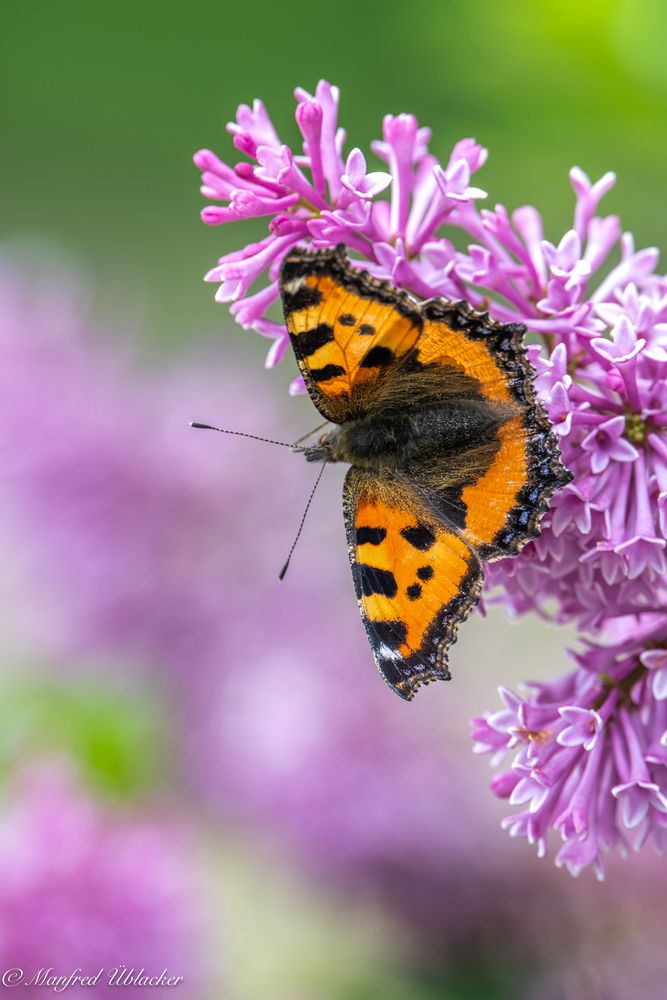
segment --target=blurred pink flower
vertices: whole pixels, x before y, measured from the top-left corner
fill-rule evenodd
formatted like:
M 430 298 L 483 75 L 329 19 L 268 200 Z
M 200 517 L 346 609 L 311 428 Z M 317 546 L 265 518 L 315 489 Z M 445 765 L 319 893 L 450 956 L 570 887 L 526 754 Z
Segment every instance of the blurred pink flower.
M 554 871 L 538 865 L 497 834 L 498 812 L 493 801 L 482 793 L 465 740 L 463 691 L 445 691 L 450 724 L 442 725 L 443 701 L 424 699 L 405 712 L 399 700 L 390 698 L 369 661 L 362 628 L 356 626 L 354 602 L 351 596 L 346 617 L 335 613 L 334 577 L 319 582 L 317 606 L 298 589 L 292 607 L 283 611 L 280 634 L 252 630 L 237 639 L 240 654 L 230 657 L 229 669 L 213 676 L 189 706 L 193 723 L 187 727 L 191 774 L 213 811 L 245 829 L 254 829 L 270 851 L 316 876 L 320 882 L 344 896 L 381 901 L 405 928 L 406 944 L 455 963 L 485 947 L 493 954 L 502 947 L 505 959 L 539 953 L 543 941 L 559 939 L 564 899 Z M 494 931 L 503 926 L 502 946 Z M 347 568 L 332 557 L 331 566 Z
M 3 473 L 0 489 L 4 528 L 21 552 L 24 574 L 22 629 L 30 643 L 59 649 L 73 664 L 90 658 L 123 660 L 130 669 L 149 665 L 168 683 L 196 684 L 204 660 L 224 668 L 225 635 L 231 623 L 255 610 L 258 580 L 272 581 L 277 607 L 290 596 L 275 580 L 311 478 L 304 464 L 285 450 L 190 429 L 188 420 L 198 418 L 251 430 L 243 404 L 244 389 L 235 371 L 212 375 L 205 359 L 146 372 L 130 356 L 126 340 L 116 334 L 115 340 L 92 319 L 71 276 L 43 273 L 37 287 L 24 269 L 6 260 L 0 262 L 0 457 Z M 253 417 L 258 431 L 271 434 L 273 416 L 268 405 L 256 404 Z M 280 478 L 281 487 L 268 507 L 258 497 Z
M 621 1000 L 661 1000 L 664 994 L 665 963 L 663 941 L 657 928 L 662 921 L 658 920 L 656 925 L 647 924 L 636 928 L 610 947 L 609 938 L 595 943 L 581 939 L 558 966 L 555 962 L 549 971 L 536 976 L 533 983 L 521 995 L 522 1000 Z
M 198 874 L 191 847 L 183 832 L 165 819 L 133 818 L 100 806 L 78 784 L 63 762 L 49 761 L 24 771 L 9 790 L 0 821 L 0 965 L 3 970 L 21 969 L 25 977 L 19 988 L 21 994 L 42 995 L 46 987 L 25 985 L 42 969 L 53 968 L 53 974 L 66 976 L 78 969 L 91 976 L 104 969 L 98 986 L 71 988 L 76 995 L 109 996 L 108 974 L 122 965 L 157 976 L 166 968 L 170 974 L 183 976 L 188 997 L 200 996 L 202 908 L 197 889 Z M 121 985 L 115 989 L 124 996 L 138 991 Z
M 236 641 L 247 657 L 231 656 L 229 670 L 209 675 L 210 685 L 198 692 L 206 704 L 189 704 L 192 717 L 187 744 L 194 781 L 214 813 L 254 836 L 281 866 L 288 857 L 300 872 L 309 872 L 330 891 L 352 900 L 368 899 L 383 906 L 399 928 L 404 948 L 448 970 L 487 958 L 494 968 L 511 970 L 512 982 L 530 978 L 532 968 L 565 962 L 573 947 L 599 929 L 607 947 L 624 939 L 615 916 L 621 907 L 648 913 L 649 925 L 662 906 L 658 860 L 648 853 L 624 871 L 617 858 L 610 858 L 611 877 L 604 886 L 585 880 L 572 884 L 498 832 L 499 804 L 483 793 L 463 732 L 471 691 L 460 684 L 406 707 L 389 695 L 368 662 L 363 631 L 353 627 L 354 603 L 350 598 L 347 619 L 331 612 L 334 582 L 319 581 L 317 607 L 306 614 L 301 590 L 282 617 L 280 641 L 252 631 Z M 582 729 L 584 744 L 594 735 L 574 714 L 563 718 L 564 740 L 573 742 Z M 325 550 L 334 567 L 347 569 Z

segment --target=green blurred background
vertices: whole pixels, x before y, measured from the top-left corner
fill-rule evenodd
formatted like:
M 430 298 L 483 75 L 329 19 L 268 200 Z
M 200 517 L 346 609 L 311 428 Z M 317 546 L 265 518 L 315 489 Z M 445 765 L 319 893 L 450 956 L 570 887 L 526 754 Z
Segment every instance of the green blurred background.
M 476 1 L 358 3 L 280 5 L 262 0 L 249 4 L 193 5 L 115 0 L 114 4 L 35 0 L 3 6 L 0 42 L 2 241 L 46 245 L 81 268 L 95 290 L 97 311 L 141 334 L 141 348 L 150 354 L 175 354 L 208 337 L 222 369 L 231 351 L 257 363 L 254 391 L 264 378 L 283 391 L 291 374 L 260 371 L 267 343 L 235 326 L 200 278 L 219 255 L 248 241 L 254 226 L 207 228 L 199 220 L 198 176 L 190 157 L 201 146 L 234 160 L 231 141 L 224 128 L 238 104 L 261 96 L 286 143 L 296 140 L 292 91 L 297 84 L 311 91 L 322 76 L 341 87 L 341 122 L 348 130 L 348 148 L 379 138 L 383 114 L 411 111 L 433 129 L 432 151 L 444 158 L 456 140 L 471 135 L 490 149 L 490 160 L 476 181 L 489 192 L 489 204 L 536 204 L 544 216 L 548 238 L 557 239 L 570 225 L 573 200 L 566 173 L 576 163 L 594 178 L 613 168 L 620 181 L 605 203 L 635 234 L 638 246 L 665 244 L 667 219 L 661 210 L 667 154 L 667 7 L 657 0 Z M 310 1000 L 311 996 L 357 1000 L 500 996 L 483 972 L 454 986 L 386 968 L 386 926 L 375 908 L 338 911 L 338 905 L 232 836 L 221 852 L 214 832 L 202 836 L 214 898 L 218 881 L 224 886 L 228 919 L 223 967 L 232 962 L 241 1000 Z M 13 688 L 3 694 L 8 731 L 18 718 L 23 740 L 44 741 L 45 719 L 58 715 L 54 738 L 123 795 L 159 782 L 160 728 L 170 727 L 150 698 L 111 694 L 94 683 L 67 692 Z M 535 624 L 522 623 L 521 650 L 512 655 L 516 635 L 498 620 L 494 634 L 512 682 L 528 674 L 538 647 L 545 667 L 556 669 L 563 638 L 547 642 Z M 484 658 L 490 626 L 469 625 L 468 660 Z M 258 962 L 258 939 L 274 943 Z
M 342 87 L 341 119 L 348 130 L 348 144 L 364 147 L 380 134 L 382 115 L 410 110 L 433 129 L 433 152 L 445 157 L 455 140 L 469 134 L 490 148 L 490 159 L 479 179 L 493 203 L 539 205 L 550 236 L 561 234 L 572 203 L 566 172 L 576 163 L 594 177 L 614 168 L 620 183 L 606 203 L 608 210 L 620 210 L 642 246 L 663 243 L 667 222 L 659 209 L 664 191 L 667 9 L 659 0 L 561 0 L 551 3 L 538 0 L 397 2 L 282 5 L 261 0 L 190 7 L 182 3 L 117 0 L 112 4 L 34 0 L 23 4 L 4 4 L 1 41 L 3 231 L 48 235 L 92 268 L 107 302 L 141 304 L 156 336 L 168 342 L 186 336 L 197 326 L 224 325 L 225 317 L 199 279 L 214 259 L 237 241 L 235 233 L 202 227 L 197 216 L 201 201 L 191 154 L 203 145 L 227 155 L 233 147 L 223 128 L 238 104 L 262 96 L 287 143 L 296 138 L 291 90 L 298 84 L 311 90 L 322 76 Z M 252 342 L 249 347 L 259 356 L 265 345 Z

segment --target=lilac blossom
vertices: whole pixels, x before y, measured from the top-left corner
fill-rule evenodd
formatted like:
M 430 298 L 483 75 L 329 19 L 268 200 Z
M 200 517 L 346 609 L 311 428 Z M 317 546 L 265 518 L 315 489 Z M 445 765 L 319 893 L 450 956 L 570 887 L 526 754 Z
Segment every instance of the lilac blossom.
M 605 875 L 605 855 L 616 846 L 623 852 L 640 849 L 648 840 L 661 853 L 667 845 L 667 799 L 665 777 L 667 758 L 667 628 L 659 616 L 649 616 L 640 627 L 635 620 L 617 620 L 604 642 L 591 643 L 575 657 L 579 668 L 555 681 L 530 684 L 524 699 L 501 688 L 504 709 L 472 722 L 476 753 L 493 753 L 495 765 L 512 753 L 511 769 L 498 774 L 491 785 L 498 796 L 523 809 L 503 821 L 512 836 L 526 838 L 542 856 L 547 852 L 550 829 L 557 831 L 564 842 L 556 854 L 556 863 L 575 875 L 591 864 L 600 879 Z
M 665 507 L 667 500 L 667 448 L 664 437 L 666 396 L 665 363 L 647 352 L 648 340 L 640 337 L 626 315 L 616 318 L 609 337 L 578 336 L 573 346 L 559 336 L 550 352 L 531 351 L 538 372 L 537 385 L 557 432 L 564 462 L 574 474 L 574 481 L 553 498 L 552 513 L 541 535 L 523 551 L 520 561 L 495 564 L 490 575 L 490 583 L 504 587 L 504 601 L 517 614 L 532 608 L 545 612 L 551 604 L 559 621 L 574 621 L 583 628 L 596 629 L 607 617 L 661 610 L 665 603 Z M 655 349 L 660 346 L 660 334 L 652 340 Z
M 75 995 L 108 996 L 108 975 L 121 964 L 157 976 L 165 969 L 184 978 L 188 996 L 200 996 L 203 953 L 198 945 L 202 932 L 197 884 L 199 876 L 185 832 L 169 820 L 112 813 L 83 790 L 70 768 L 62 760 L 45 760 L 17 773 L 6 792 L 0 822 L 0 962 L 3 970 L 23 970 L 24 981 L 9 981 L 27 995 L 42 995 L 47 987 L 26 988 L 30 978 L 43 969 L 66 976 L 77 970 L 91 976 L 104 969 L 97 987 L 71 987 Z M 121 984 L 115 988 L 123 995 L 136 994 L 137 990 Z
M 573 227 L 557 247 L 534 239 L 542 227 L 534 209 L 509 218 L 497 209 L 491 225 L 499 243 L 498 262 L 508 248 L 524 265 L 512 274 L 506 303 L 495 307 L 499 318 L 522 321 L 542 338 L 542 346 L 529 349 L 537 371 L 536 386 L 559 438 L 563 460 L 575 478 L 556 495 L 540 536 L 526 547 L 519 558 L 494 564 L 486 584 L 514 615 L 535 610 L 560 622 L 571 622 L 597 640 L 577 656 L 578 670 L 552 684 L 534 686 L 525 700 L 510 699 L 507 709 L 474 726 L 478 750 L 515 751 L 512 769 L 497 776 L 491 784 L 497 794 L 527 808 L 505 822 L 512 835 L 525 837 L 545 853 L 550 828 L 564 839 L 555 861 L 575 875 L 590 864 L 602 878 L 606 855 L 615 845 L 623 852 L 651 841 L 658 851 L 664 851 L 667 803 L 665 685 L 661 652 L 667 632 L 665 573 L 667 479 L 666 412 L 667 283 L 655 273 L 657 250 L 638 251 L 615 217 L 597 216 L 598 199 L 614 182 L 611 174 L 593 186 L 580 170 L 570 174 L 577 199 Z M 489 269 L 475 281 L 501 294 L 501 278 Z M 621 259 L 600 282 L 594 275 L 615 249 Z M 507 727 L 503 738 L 490 732 L 499 723 Z M 527 213 L 533 230 L 525 230 Z
M 275 340 L 267 364 L 274 365 L 284 354 L 288 335 L 273 309 L 278 297 L 276 281 L 282 259 L 297 242 L 324 248 L 344 243 L 355 264 L 417 296 L 463 299 L 502 322 L 523 323 L 535 342 L 528 348 L 536 371 L 536 387 L 559 439 L 563 459 L 574 479 L 554 497 L 540 535 L 518 556 L 489 566 L 485 600 L 501 600 L 514 616 L 532 610 L 596 638 L 614 636 L 623 643 L 638 621 L 664 621 L 667 525 L 667 281 L 656 272 L 658 250 L 637 248 L 617 216 L 602 214 L 599 204 L 616 182 L 611 171 L 594 183 L 576 166 L 569 175 L 576 202 L 571 226 L 558 241 L 548 240 L 537 208 L 479 208 L 484 192 L 472 183 L 488 152 L 471 138 L 458 142 L 444 165 L 429 150 L 430 132 L 408 114 L 384 117 L 381 138 L 370 145 L 384 170 L 375 170 L 362 150 L 345 151 L 345 134 L 338 124 L 339 91 L 322 80 L 314 96 L 297 89 L 297 122 L 304 142 L 301 153 L 281 143 L 261 102 L 241 107 L 229 129 L 245 159 L 231 168 L 206 150 L 196 155 L 206 197 L 225 203 L 217 216 L 204 208 L 205 222 L 269 215 L 267 238 L 224 256 L 206 278 L 220 283 L 219 295 L 241 324 Z M 635 846 L 650 835 L 658 843 L 666 785 L 663 770 L 652 762 L 650 779 L 635 776 L 640 754 L 632 737 L 639 720 L 662 718 L 654 706 L 666 687 L 661 655 L 648 647 L 642 654 L 646 679 L 631 686 L 635 714 L 606 691 L 605 680 L 583 664 L 549 694 L 541 690 L 506 710 L 517 717 L 548 699 L 549 768 L 540 756 L 534 776 L 529 766 L 542 743 L 524 749 L 519 766 L 529 769 L 514 783 L 517 769 L 496 778 L 494 788 L 540 808 L 541 828 L 525 819 L 525 828 L 542 848 L 552 819 L 568 838 L 558 858 L 574 872 L 589 862 L 602 871 L 601 856 L 611 842 Z M 568 792 L 572 783 L 606 790 L 604 815 L 563 819 L 547 789 L 557 768 Z M 627 775 L 619 762 L 622 745 L 631 763 Z M 613 726 L 596 704 L 602 696 Z M 496 736 L 499 750 L 515 738 Z M 612 756 L 610 731 L 616 734 L 616 756 Z M 576 700 L 565 698 L 571 683 Z
M 205 280 L 218 283 L 217 301 L 232 303 L 231 310 L 240 324 L 275 340 L 267 359 L 268 367 L 279 362 L 289 341 L 284 325 L 266 315 L 278 296 L 277 277 L 281 262 L 295 244 L 306 242 L 317 248 L 343 244 L 357 252 L 371 272 L 424 294 L 457 292 L 438 259 L 437 247 L 428 249 L 434 234 L 443 223 L 463 216 L 474 199 L 486 197 L 484 192 L 470 184 L 471 176 L 485 162 L 487 152 L 470 139 L 457 143 L 444 169 L 428 151 L 429 129 L 420 128 L 414 115 L 385 116 L 382 140 L 372 144 L 372 150 L 388 169 L 369 170 L 365 154 L 356 147 L 344 156 L 345 132 L 338 124 L 339 89 L 321 80 L 314 95 L 297 88 L 296 122 L 301 133 L 302 151 L 298 153 L 280 140 L 261 101 L 239 107 L 235 121 L 227 126 L 236 147 L 247 159 L 230 167 L 209 150 L 199 150 L 193 160 L 202 173 L 202 195 L 223 204 L 204 207 L 201 219 L 212 226 L 253 217 L 268 217 L 269 236 L 223 256 L 207 274 Z M 302 383 L 297 379 L 291 391 L 302 391 Z M 253 288 L 258 281 L 266 282 L 260 289 Z

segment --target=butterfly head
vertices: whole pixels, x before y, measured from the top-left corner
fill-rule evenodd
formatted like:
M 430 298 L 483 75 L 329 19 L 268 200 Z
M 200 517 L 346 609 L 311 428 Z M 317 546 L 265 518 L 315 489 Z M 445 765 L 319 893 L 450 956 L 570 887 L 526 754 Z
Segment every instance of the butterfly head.
M 341 460 L 338 446 L 339 431 L 334 431 L 321 435 L 315 445 L 302 449 L 307 462 L 335 462 Z

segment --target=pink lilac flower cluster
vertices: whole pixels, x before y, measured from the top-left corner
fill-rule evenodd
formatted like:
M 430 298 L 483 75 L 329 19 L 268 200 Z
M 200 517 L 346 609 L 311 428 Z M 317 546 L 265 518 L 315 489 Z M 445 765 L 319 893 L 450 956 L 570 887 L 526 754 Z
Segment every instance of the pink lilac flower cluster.
M 667 638 L 664 621 L 630 628 L 622 620 L 611 625 L 607 644 L 589 643 L 585 652 L 575 655 L 579 668 L 553 682 L 528 685 L 530 693 L 524 700 L 508 690 L 500 689 L 505 709 L 472 722 L 476 753 L 493 753 L 498 764 L 510 750 L 515 755 L 511 768 L 498 774 L 491 783 L 495 794 L 524 809 L 502 821 L 512 836 L 526 837 L 544 856 L 550 828 L 559 832 L 564 840 L 555 861 L 575 875 L 591 864 L 600 879 L 605 875 L 604 854 L 615 845 L 638 850 L 649 838 L 660 853 L 667 847 Z
M 345 132 L 338 124 L 339 90 L 321 80 L 314 96 L 298 88 L 296 121 L 304 143 L 300 152 L 281 142 L 261 101 L 240 108 L 228 129 L 244 158 L 232 168 L 206 149 L 194 156 L 203 176 L 202 194 L 225 204 L 203 209 L 202 218 L 209 224 L 266 216 L 269 231 L 264 240 L 223 256 L 205 278 L 220 285 L 216 298 L 228 303 L 238 323 L 274 340 L 266 365 L 275 365 L 289 342 L 283 324 L 268 315 L 278 298 L 277 278 L 282 259 L 297 242 L 324 248 L 344 243 L 358 265 L 419 297 L 464 299 L 503 322 L 522 322 L 539 343 L 530 347 L 538 391 L 559 436 L 563 458 L 575 479 L 555 497 L 541 535 L 517 558 L 495 564 L 488 573 L 487 596 L 497 595 L 514 615 L 534 610 L 559 622 L 570 622 L 597 639 L 577 655 L 578 670 L 555 684 L 535 685 L 525 701 L 506 694 L 507 710 L 476 724 L 480 748 L 518 750 L 511 772 L 495 780 L 495 791 L 530 809 L 509 821 L 511 832 L 532 839 L 544 851 L 548 828 L 558 829 L 566 843 L 557 858 L 575 873 L 589 863 L 602 873 L 602 853 L 614 844 L 641 846 L 649 833 L 660 848 L 667 806 L 664 761 L 664 679 L 660 671 L 667 643 L 665 536 L 667 524 L 667 280 L 655 273 L 659 253 L 653 248 L 638 250 L 616 216 L 600 214 L 599 203 L 616 181 L 610 172 L 594 184 L 578 167 L 570 172 L 575 198 L 574 223 L 557 244 L 545 239 L 542 219 L 534 207 L 480 209 L 476 203 L 486 195 L 470 179 L 486 160 L 487 151 L 470 138 L 456 143 L 445 167 L 428 150 L 430 134 L 411 114 L 384 117 L 382 138 L 370 146 L 386 170 L 371 170 L 361 149 L 345 152 Z M 304 389 L 297 379 L 290 391 Z
M 199 150 L 193 160 L 202 173 L 202 195 L 228 204 L 203 208 L 202 220 L 211 225 L 267 216 L 269 236 L 223 256 L 204 278 L 219 285 L 216 300 L 231 303 L 230 310 L 240 324 L 274 340 L 267 358 L 267 368 L 279 363 L 290 341 L 283 323 L 267 318 L 267 312 L 279 297 L 278 274 L 283 259 L 294 245 L 305 242 L 316 248 L 343 245 L 361 255 L 365 267 L 377 276 L 389 278 L 423 296 L 433 295 L 443 264 L 440 242 L 433 239 L 436 230 L 472 200 L 486 195 L 469 183 L 471 174 L 483 164 L 487 152 L 470 139 L 456 145 L 445 170 L 427 150 L 431 130 L 420 128 L 412 115 L 385 116 L 382 140 L 373 144 L 373 151 L 389 170 L 368 172 L 365 155 L 356 147 L 344 158 L 345 131 L 338 126 L 339 90 L 321 80 L 314 96 L 297 88 L 296 120 L 303 140 L 303 155 L 281 142 L 261 101 L 238 107 L 236 122 L 228 124 L 235 147 L 248 158 L 231 168 L 209 150 Z M 304 391 L 301 379 L 292 383 L 292 392 Z M 257 280 L 269 280 L 260 289 L 252 290 Z M 442 294 L 455 288 L 444 280 Z M 390 187 L 390 199 L 377 197 Z M 409 262 L 417 254 L 417 267 Z

